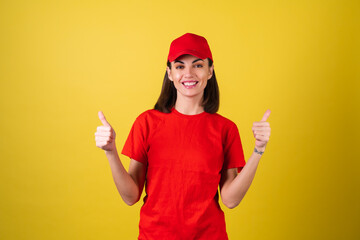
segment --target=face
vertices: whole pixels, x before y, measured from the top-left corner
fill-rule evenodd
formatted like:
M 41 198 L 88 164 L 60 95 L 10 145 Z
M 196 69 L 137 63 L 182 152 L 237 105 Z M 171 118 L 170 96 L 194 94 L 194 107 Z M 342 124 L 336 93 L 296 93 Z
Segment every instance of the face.
M 201 59 L 192 55 L 182 55 L 171 63 L 171 70 L 168 66 L 167 70 L 169 79 L 173 82 L 175 87 L 177 90 L 177 97 L 194 97 L 201 99 L 203 95 L 208 80 L 212 77 L 213 71 L 213 64 L 210 68 L 208 59 Z

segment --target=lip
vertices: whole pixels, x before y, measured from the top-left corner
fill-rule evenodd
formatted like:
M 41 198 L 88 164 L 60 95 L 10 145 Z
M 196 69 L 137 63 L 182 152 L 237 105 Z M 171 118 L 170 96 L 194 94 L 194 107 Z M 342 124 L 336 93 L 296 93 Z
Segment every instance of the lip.
M 196 80 L 192 81 L 184 81 L 180 83 L 185 87 L 185 88 L 190 89 L 195 87 L 198 83 L 198 81 L 194 81 Z M 196 83 L 192 85 L 185 85 L 185 83 Z

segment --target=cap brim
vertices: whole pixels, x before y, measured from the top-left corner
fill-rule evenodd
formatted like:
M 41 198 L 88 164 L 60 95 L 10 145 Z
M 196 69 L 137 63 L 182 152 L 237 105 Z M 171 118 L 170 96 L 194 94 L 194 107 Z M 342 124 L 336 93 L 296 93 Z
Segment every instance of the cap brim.
M 169 62 L 172 62 L 181 56 L 184 55 L 188 54 L 191 55 L 195 56 L 201 59 L 206 59 L 207 57 L 203 55 L 196 51 L 192 50 L 184 50 L 177 53 L 177 54 L 170 57 L 168 58 Z

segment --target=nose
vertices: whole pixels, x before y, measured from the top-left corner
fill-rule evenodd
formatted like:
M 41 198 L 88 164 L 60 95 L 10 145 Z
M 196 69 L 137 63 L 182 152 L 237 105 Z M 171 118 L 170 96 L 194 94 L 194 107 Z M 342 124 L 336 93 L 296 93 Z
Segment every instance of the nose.
M 192 77 L 193 73 L 193 68 L 191 67 L 186 67 L 184 73 L 184 77 Z

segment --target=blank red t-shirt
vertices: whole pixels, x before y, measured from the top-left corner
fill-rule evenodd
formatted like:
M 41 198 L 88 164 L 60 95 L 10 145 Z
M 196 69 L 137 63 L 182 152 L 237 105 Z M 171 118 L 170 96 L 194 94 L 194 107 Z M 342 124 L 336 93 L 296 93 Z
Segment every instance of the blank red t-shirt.
M 133 125 L 122 151 L 123 154 L 148 166 L 147 170 L 145 186 L 146 195 L 140 212 L 139 239 L 166 240 L 181 239 L 188 240 L 192 239 L 217 240 L 228 239 L 226 231 L 224 214 L 218 203 L 219 198 L 218 189 L 222 169 L 236 168 L 241 169 L 245 164 L 243 150 L 238 130 L 236 124 L 218 114 L 212 114 L 204 112 L 196 115 L 184 115 L 173 108 L 171 113 L 163 113 L 156 110 L 149 110 L 138 116 Z

